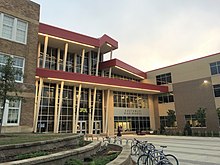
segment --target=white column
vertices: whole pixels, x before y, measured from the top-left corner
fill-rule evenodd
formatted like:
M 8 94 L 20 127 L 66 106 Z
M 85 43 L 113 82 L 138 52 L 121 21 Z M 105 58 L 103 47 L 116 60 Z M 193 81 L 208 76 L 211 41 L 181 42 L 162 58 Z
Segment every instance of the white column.
M 98 71 L 100 58 L 100 47 L 98 50 L 97 58 L 96 71 L 96 76 L 98 76 Z
M 77 55 L 78 54 L 74 53 L 74 73 L 76 73 L 77 60 Z
M 62 109 L 62 105 L 63 93 L 64 81 L 62 81 L 61 84 L 60 92 L 59 99 L 59 104 L 57 118 L 57 123 L 56 132 L 57 134 L 59 130 L 59 126 L 60 122 L 59 124 L 60 120 L 60 114 Z
M 35 122 L 34 127 L 34 131 L 36 134 L 37 130 L 37 125 L 39 113 L 40 106 L 41 96 L 43 85 L 43 80 L 44 79 L 40 78 L 40 81 L 38 94 L 37 105 L 35 119 L 34 118 Z
M 91 135 L 92 133 L 94 122 L 94 118 L 95 110 L 96 96 L 96 87 L 94 88 L 93 101 L 92 113 L 91 126 Z
M 109 100 L 110 94 L 110 90 L 108 89 L 107 93 L 107 97 L 106 110 L 106 120 L 105 124 L 106 122 L 105 126 L 105 130 L 106 132 L 104 133 L 108 133 L 108 120 L 109 106 Z
M 109 78 L 111 78 L 111 76 L 112 68 L 110 66 L 109 71 Z M 110 56 L 110 61 L 112 58 L 112 51 L 111 49 Z
M 59 85 L 57 82 L 56 86 L 55 101 L 54 117 L 54 133 L 57 133 L 57 128 L 58 122 L 57 124 L 58 114 L 58 103 L 59 89 Z
M 89 67 L 89 75 L 91 75 L 92 64 L 90 63 L 92 63 L 91 59 L 92 61 L 91 54 L 92 54 L 90 50 L 89 55 L 89 59 L 88 57 L 89 61 L 89 65 L 88 63 Z
M 35 130 L 35 128 L 36 124 L 35 126 L 36 121 L 36 117 L 37 113 L 36 115 L 37 111 L 36 113 L 38 107 L 37 106 L 38 101 L 37 103 L 38 97 L 38 88 L 39 88 L 38 84 L 38 80 L 36 80 L 35 85 L 35 89 L 36 87 L 35 92 L 35 98 L 34 111 L 34 115 L 33 126 L 33 130 Z
M 57 70 L 60 70 L 60 48 L 58 48 L 57 57 Z
M 68 47 L 68 43 L 65 43 L 64 55 L 63 64 L 63 71 L 66 71 L 66 63 L 67 57 Z
M 38 53 L 37 64 L 37 68 L 41 67 L 40 66 L 40 53 L 41 49 L 40 51 L 41 45 L 40 41 L 38 44 Z
M 90 133 L 92 129 L 91 126 L 92 125 L 91 122 L 91 90 L 89 87 L 89 101 L 88 99 L 89 103 L 88 102 L 89 106 L 88 104 L 89 110 L 89 117 L 88 115 L 89 123 L 89 133 Z
M 85 49 L 82 50 L 82 55 L 81 68 L 81 72 L 79 73 L 83 74 L 83 69 L 84 61 L 85 53 Z
M 48 42 L 49 37 L 47 36 L 45 36 L 44 44 L 44 48 L 43 61 L 42 68 L 45 68 L 46 56 L 47 52 Z
M 73 89 L 73 117 L 72 130 L 73 133 L 76 133 L 75 125 L 76 123 L 76 114 L 75 116 L 76 108 L 76 86 L 74 86 Z
M 76 117 L 75 130 L 77 130 L 77 128 L 79 117 L 80 101 L 81 97 L 81 89 L 82 85 L 80 83 L 79 88 L 78 94 L 77 107 Z
M 105 114 L 106 116 L 105 111 L 105 102 L 104 98 L 105 100 L 104 94 L 104 90 L 102 90 L 102 117 L 103 121 L 102 119 L 103 122 L 102 123 L 103 133 L 107 132 L 105 130 Z

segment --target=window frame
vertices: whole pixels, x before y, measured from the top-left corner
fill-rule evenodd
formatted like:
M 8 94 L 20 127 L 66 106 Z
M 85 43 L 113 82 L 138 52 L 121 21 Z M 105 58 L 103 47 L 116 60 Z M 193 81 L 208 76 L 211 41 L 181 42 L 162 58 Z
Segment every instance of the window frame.
M 214 86 L 213 84 L 213 90 L 215 98 L 216 97 L 220 97 L 220 84 L 215 84 Z
M 21 110 L 21 100 L 14 100 L 19 102 L 18 104 L 20 105 L 16 108 L 14 107 L 10 107 L 10 101 L 8 100 L 6 100 L 4 112 L 3 117 L 2 126 L 19 126 L 20 122 Z M 8 123 L 9 108 L 10 109 L 18 109 L 17 123 Z M 1 107 L 0 107 L 1 109 L 3 108 Z
M 22 44 L 26 45 L 27 43 L 28 26 L 28 22 L 19 18 L 17 18 L 11 15 L 3 13 L 4 12 L 0 12 L 0 38 L 5 39 L 7 40 L 16 42 Z M 3 27 L 4 23 L 3 23 L 5 15 L 7 17 L 9 17 L 13 19 L 12 34 L 12 38 L 8 38 L 3 36 Z M 17 40 L 17 36 L 18 32 L 17 32 L 19 28 L 18 27 L 18 23 L 19 21 L 25 23 L 26 25 L 25 31 L 24 42 Z
M 4 56 L 9 56 L 13 58 L 13 59 L 16 58 L 23 59 L 23 67 L 13 65 L 13 67 L 17 68 L 22 69 L 22 73 L 21 80 L 15 80 L 16 83 L 23 83 L 24 79 L 24 72 L 25 62 L 25 58 L 20 56 L 12 55 L 0 52 L 0 57 L 1 55 Z M 5 64 L 0 62 L 0 65 L 5 65 Z
M 170 84 L 172 83 L 172 75 L 170 71 L 169 73 L 159 74 L 161 75 L 156 75 L 156 83 L 157 85 Z

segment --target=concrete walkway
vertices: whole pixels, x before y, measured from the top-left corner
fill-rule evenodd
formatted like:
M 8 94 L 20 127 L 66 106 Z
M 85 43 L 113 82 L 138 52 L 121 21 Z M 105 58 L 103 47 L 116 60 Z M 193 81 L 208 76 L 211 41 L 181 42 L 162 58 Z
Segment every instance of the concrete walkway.
M 164 145 L 169 146 L 163 151 L 168 154 L 169 153 L 174 155 L 178 158 L 179 162 L 180 165 L 220 165 L 220 138 L 208 137 L 196 137 L 174 136 L 168 136 L 148 135 L 144 135 L 140 136 L 136 135 L 123 135 L 122 138 L 131 139 L 138 138 L 136 139 L 142 140 L 146 140 L 155 145 L 157 149 L 160 149 L 160 145 Z M 132 159 L 137 160 L 137 157 Z M 99 138 L 100 141 L 103 138 Z M 125 141 L 122 142 L 125 143 Z M 126 144 L 121 144 L 124 145 Z

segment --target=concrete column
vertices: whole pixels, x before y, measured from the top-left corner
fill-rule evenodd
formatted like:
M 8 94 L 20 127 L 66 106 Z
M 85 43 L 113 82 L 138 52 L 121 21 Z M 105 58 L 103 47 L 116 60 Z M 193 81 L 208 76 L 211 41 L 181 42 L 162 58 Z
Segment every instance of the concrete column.
M 35 121 L 34 126 L 34 131 L 36 134 L 37 130 L 37 125 L 39 113 L 40 106 L 41 96 L 43 85 L 43 80 L 44 79 L 40 78 L 40 81 L 38 95 L 37 102 L 36 113 L 34 121 Z
M 34 115 L 33 126 L 33 130 L 35 130 L 35 126 L 37 125 L 35 125 L 36 121 L 36 116 L 37 114 L 36 115 L 37 111 L 38 106 L 37 108 L 38 100 L 38 88 L 39 88 L 38 84 L 38 80 L 36 80 L 35 85 L 35 89 L 36 87 L 35 92 L 35 100 L 34 111 Z
M 98 71 L 100 58 L 100 47 L 98 50 L 97 58 L 96 71 L 96 76 L 98 76 Z
M 60 70 L 60 48 L 58 48 L 57 57 L 57 70 Z
M 91 88 L 89 88 L 89 101 L 88 99 L 89 103 L 88 102 L 89 106 L 88 104 L 89 110 L 89 114 L 88 118 L 89 122 L 89 133 L 93 132 L 92 131 L 92 129 L 91 124 L 92 126 L 91 121 L 91 117 L 92 119 L 91 114 Z
M 77 130 L 77 128 L 79 117 L 80 101 L 81 97 L 81 89 L 82 85 L 80 83 L 79 88 L 78 95 L 77 106 L 76 119 L 75 126 L 75 130 Z
M 105 127 L 105 122 L 106 124 L 105 117 L 106 113 L 105 112 L 105 94 L 103 89 L 102 92 L 102 120 L 103 118 L 102 123 L 103 133 L 105 133 L 106 132 Z
M 58 121 L 58 103 L 59 89 L 59 85 L 57 82 L 56 86 L 55 101 L 54 117 L 54 133 L 58 133 L 57 132 L 56 129 L 57 131 Z
M 92 63 L 91 65 L 92 61 L 91 63 L 92 60 L 91 55 L 91 50 L 89 53 L 89 59 L 88 57 L 89 61 L 89 75 L 91 75 Z
M 63 93 L 64 81 L 62 81 L 61 84 L 60 92 L 59 97 L 59 104 L 57 118 L 57 123 L 56 132 L 54 133 L 58 133 L 59 129 L 60 122 L 59 124 L 60 120 L 60 114 L 62 109 L 62 105 Z
M 85 49 L 82 50 L 82 55 L 81 68 L 81 72 L 79 73 L 83 74 L 83 68 L 85 55 Z
M 111 76 L 112 68 L 110 66 L 109 71 L 109 78 L 111 78 Z M 112 58 L 112 51 L 111 49 L 110 56 L 110 61 Z
M 78 54 L 74 53 L 74 73 L 76 73 L 77 60 L 77 55 Z
M 40 66 L 40 53 L 41 49 L 40 51 L 41 45 L 40 41 L 38 44 L 38 53 L 37 64 L 37 68 L 41 67 Z
M 96 96 L 96 87 L 94 88 L 93 101 L 92 113 L 92 117 L 91 121 L 92 119 L 91 124 L 91 133 L 89 134 L 93 134 L 92 133 L 94 122 L 94 118 L 95 110 Z
M 74 128 L 76 128 L 75 123 L 76 125 L 76 114 L 75 116 L 76 110 L 76 86 L 74 86 L 73 89 L 73 117 L 72 130 L 73 133 L 76 133 L 76 129 Z
M 49 37 L 47 36 L 45 36 L 44 45 L 44 50 L 43 59 L 43 63 L 42 68 L 45 68 L 46 56 L 47 52 L 48 42 Z
M 107 92 L 107 96 L 106 107 L 106 117 L 105 122 L 106 120 L 105 125 L 105 134 L 106 132 L 108 136 L 109 135 L 108 126 L 108 120 L 109 106 L 109 99 L 110 95 L 110 91 L 108 88 Z
M 66 65 L 67 57 L 68 47 L 68 43 L 65 43 L 64 55 L 63 64 L 63 71 L 66 71 Z
M 157 130 L 160 126 L 159 121 L 159 117 L 158 104 L 156 102 L 158 101 L 154 99 L 158 96 L 150 95 L 148 95 L 149 110 L 150 120 L 151 129 L 153 130 Z

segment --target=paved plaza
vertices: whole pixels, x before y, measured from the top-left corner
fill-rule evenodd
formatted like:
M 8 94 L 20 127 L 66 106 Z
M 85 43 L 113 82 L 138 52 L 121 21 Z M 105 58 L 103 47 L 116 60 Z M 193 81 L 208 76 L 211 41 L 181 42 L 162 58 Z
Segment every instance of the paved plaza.
M 142 140 L 146 140 L 152 143 L 157 147 L 155 148 L 160 148 L 160 145 L 165 145 L 169 146 L 165 149 L 164 148 L 165 153 L 170 153 L 174 155 L 178 158 L 180 165 L 220 165 L 220 138 L 204 137 L 195 137 L 173 136 L 168 136 L 146 135 L 142 136 L 128 135 L 124 135 L 123 138 L 127 138 L 129 139 L 136 138 Z
M 178 158 L 179 162 L 180 165 L 220 165 L 220 138 L 210 137 L 196 137 L 174 136 L 168 136 L 148 135 L 144 135 L 140 136 L 134 135 L 123 135 L 122 138 L 131 139 L 138 138 L 136 139 L 142 140 L 146 140 L 155 145 L 157 149 L 160 149 L 160 145 L 165 145 L 168 147 L 164 149 L 164 153 L 169 153 L 174 155 Z M 99 138 L 100 141 L 103 138 Z M 132 159 L 137 160 L 137 159 L 134 158 Z M 122 142 L 125 143 L 125 141 Z

